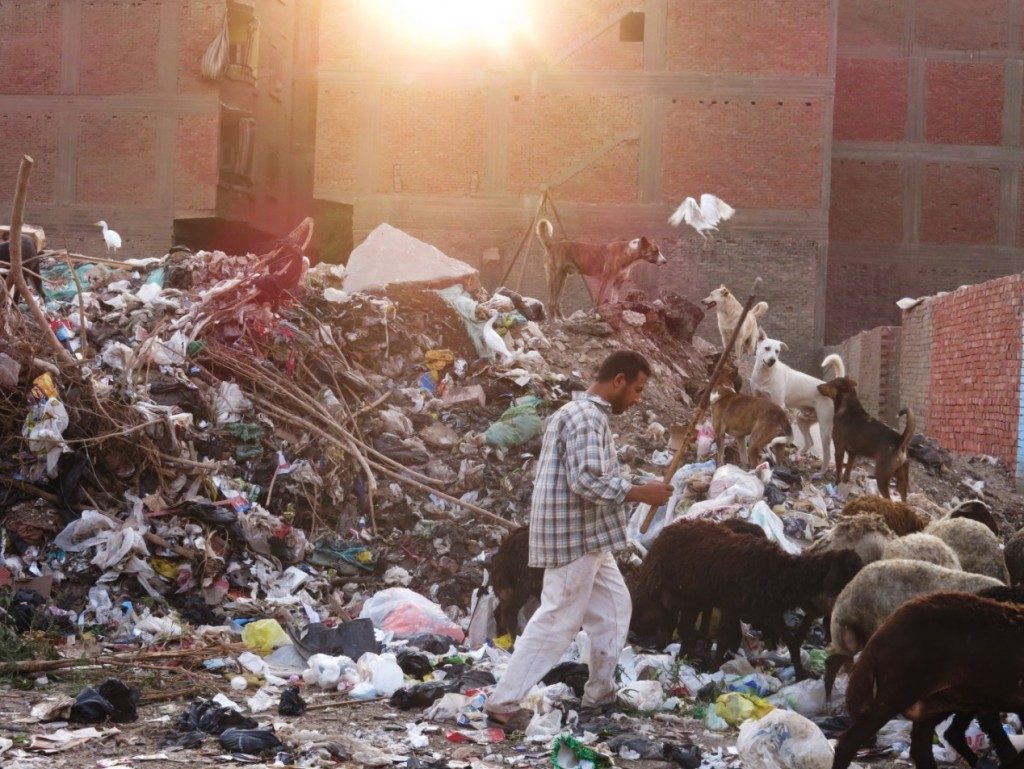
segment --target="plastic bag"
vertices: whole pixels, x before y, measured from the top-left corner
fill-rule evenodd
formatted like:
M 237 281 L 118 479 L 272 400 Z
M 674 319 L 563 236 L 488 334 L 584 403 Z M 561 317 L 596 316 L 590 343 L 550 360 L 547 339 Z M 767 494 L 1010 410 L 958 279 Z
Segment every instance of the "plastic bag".
M 262 655 L 269 654 L 275 647 L 291 644 L 291 640 L 276 619 L 263 619 L 245 624 L 242 633 L 242 639 L 246 646 Z
M 73 723 L 101 723 L 108 720 L 118 723 L 137 721 L 137 705 L 142 693 L 138 687 L 129 687 L 118 679 L 106 679 L 98 688 L 87 687 L 78 695 L 70 710 L 69 721 Z
M 278 706 L 278 714 L 284 716 L 299 716 L 304 714 L 307 708 L 307 704 L 300 695 L 298 688 L 294 686 L 290 686 L 282 692 Z
M 712 419 L 706 419 L 700 426 L 698 430 L 697 437 L 696 455 L 698 460 L 710 455 L 715 444 L 715 436 Z
M 756 672 L 746 675 L 734 681 L 729 682 L 727 686 L 728 691 L 754 695 L 758 697 L 765 697 L 780 690 L 782 684 L 778 679 L 761 673 Z
M 304 681 L 308 684 L 315 684 L 324 690 L 336 688 L 345 670 L 355 670 L 355 664 L 350 658 L 342 656 L 334 657 L 324 654 L 313 654 L 307 661 L 309 667 L 302 675 Z
M 464 639 L 464 631 L 448 618 L 437 604 L 407 588 L 390 588 L 378 592 L 364 603 L 359 618 L 370 618 L 376 627 L 382 630 L 393 632 L 397 639 L 408 639 L 422 633 L 428 633 L 446 636 L 460 644 Z
M 517 400 L 516 405 L 510 407 L 485 431 L 485 439 L 490 445 L 506 449 L 526 443 L 541 433 L 543 426 L 543 422 L 537 412 L 537 406 L 543 401 L 535 396 L 526 396 Z
M 395 693 L 404 684 L 404 674 L 394 655 L 389 653 L 378 655 L 371 653 L 365 653 L 357 663 L 357 669 L 362 679 L 371 683 L 378 695 L 389 697 Z
M 819 728 L 806 718 L 791 711 L 775 710 L 759 720 L 746 722 L 740 729 L 736 747 L 745 769 L 830 769 L 834 756 L 833 750 Z
M 649 548 L 663 527 L 675 520 L 677 507 L 686 489 L 687 482 L 695 475 L 701 472 L 714 472 L 716 466 L 713 460 L 701 463 L 693 463 L 681 466 L 674 474 L 671 481 L 674 490 L 672 496 L 666 505 L 659 507 L 646 533 L 641 533 L 640 528 L 650 509 L 650 505 L 639 504 L 630 518 L 627 528 L 627 536 L 629 540 L 638 543 L 645 549 Z
M 234 753 L 257 754 L 280 747 L 282 744 L 273 731 L 266 729 L 244 729 L 232 728 L 224 731 L 220 736 L 220 743 L 223 748 Z
M 553 709 L 545 714 L 535 712 L 525 730 L 525 737 L 528 742 L 546 742 L 558 734 L 561 729 L 562 712 L 557 709 Z
M 632 683 L 618 692 L 618 698 L 624 704 L 639 711 L 651 711 L 659 709 L 665 701 L 664 691 L 659 681 L 640 680 Z
M 715 713 L 732 726 L 738 726 L 746 721 L 759 719 L 774 710 L 772 704 L 756 696 L 737 692 L 732 692 L 719 696 L 715 704 Z
M 820 680 L 813 680 L 809 679 L 787 686 L 768 699 L 775 705 L 786 708 L 809 718 L 818 716 L 824 713 L 826 706 L 826 700 L 824 682 Z
M 788 538 L 785 532 L 783 521 L 771 509 L 763 500 L 757 502 L 750 511 L 746 519 L 762 528 L 765 532 L 769 540 L 776 542 L 784 551 L 790 554 L 797 554 L 801 553 L 801 548 Z
M 763 498 L 766 481 L 762 480 L 759 475 L 767 468 L 767 464 L 759 465 L 754 472 L 748 472 L 735 465 L 727 464 L 715 470 L 709 489 L 708 499 L 719 499 L 731 497 L 734 502 L 741 503 L 752 503 Z M 771 479 L 769 470 L 768 479 Z

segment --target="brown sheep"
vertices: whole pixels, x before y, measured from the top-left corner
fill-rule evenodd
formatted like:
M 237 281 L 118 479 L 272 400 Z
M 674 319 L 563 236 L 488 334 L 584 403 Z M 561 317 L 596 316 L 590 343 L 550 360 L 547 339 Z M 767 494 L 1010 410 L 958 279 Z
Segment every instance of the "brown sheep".
M 924 595 L 945 591 L 976 592 L 987 588 L 1000 586 L 999 581 L 982 575 L 948 569 L 922 561 L 896 560 L 883 560 L 868 565 L 842 590 L 834 604 L 831 617 L 831 646 L 825 673 L 825 686 L 827 694 L 831 693 L 832 684 L 840 669 L 850 664 L 854 656 L 863 649 L 868 640 L 893 612 L 908 600 Z
M 973 520 L 983 524 L 991 530 L 998 538 L 1001 534 L 999 526 L 993 515 L 990 507 L 983 501 L 977 499 L 964 502 L 959 505 L 950 512 L 947 518 L 965 518 Z
M 1008 569 L 1010 584 L 1016 585 L 1024 581 L 1024 528 L 1022 528 L 1011 537 L 1007 543 L 1003 553 L 1005 562 Z
M 887 544 L 882 555 L 883 560 L 903 559 L 928 562 L 948 569 L 957 570 L 961 569 L 960 561 L 955 552 L 942 540 L 930 534 L 919 532 L 895 539 Z
M 738 650 L 741 639 L 740 620 L 745 620 L 786 643 L 798 680 L 808 676 L 800 660 L 800 648 L 812 622 L 862 567 L 861 559 L 851 550 L 790 556 L 771 542 L 736 535 L 711 522 L 684 520 L 666 527 L 656 539 L 642 567 L 634 591 L 634 629 L 640 633 L 661 631 L 665 640 L 665 619 L 679 615 L 678 627 L 682 643 L 689 648 L 695 639 L 694 620 L 703 607 L 714 606 L 721 612 L 715 663 L 720 665 L 727 651 Z M 785 611 L 798 608 L 804 610 L 804 619 L 795 633 L 787 628 L 784 619 Z
M 983 524 L 968 518 L 948 518 L 930 524 L 926 529 L 926 533 L 939 537 L 956 552 L 963 570 L 992 577 L 1006 583 L 1010 582 L 1006 564 L 998 538 Z
M 959 593 L 940 593 L 919 598 L 901 606 L 873 636 L 852 669 L 845 702 L 853 724 L 838 738 L 832 769 L 848 769 L 859 747 L 869 741 L 889 720 L 901 714 L 913 721 L 910 752 L 917 769 L 937 769 L 931 747 L 935 727 L 953 711 L 1016 712 L 1024 709 L 1024 688 L 1019 684 L 1024 675 L 1024 658 L 1019 653 L 1024 640 L 1024 605 L 1000 603 L 987 598 Z
M 841 515 L 846 516 L 873 513 L 881 516 L 896 536 L 902 536 L 921 531 L 929 524 L 930 519 L 923 515 L 910 505 L 902 502 L 896 502 L 873 495 L 866 495 L 851 499 L 843 507 Z
M 876 514 L 861 514 L 840 518 L 836 525 L 824 536 L 807 548 L 807 552 L 823 552 L 844 549 L 853 549 L 861 558 L 863 563 L 867 564 L 881 559 L 885 546 L 896 537 L 882 517 Z

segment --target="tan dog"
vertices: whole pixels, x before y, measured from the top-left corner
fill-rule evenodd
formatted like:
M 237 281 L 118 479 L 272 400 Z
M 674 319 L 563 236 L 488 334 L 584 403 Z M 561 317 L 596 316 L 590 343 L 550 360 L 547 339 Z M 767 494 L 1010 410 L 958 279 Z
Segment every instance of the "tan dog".
M 785 462 L 792 445 L 793 434 L 791 425 L 786 411 L 764 398 L 738 394 L 729 387 L 717 387 L 711 398 L 712 419 L 718 450 L 717 462 L 720 467 L 724 459 L 724 436 L 729 435 L 737 439 L 740 444 L 741 463 L 746 462 L 745 469 L 756 466 L 765 448 L 772 448 L 778 465 Z
M 548 219 L 540 219 L 536 226 L 536 232 L 546 251 L 545 267 L 550 301 L 553 308 L 552 313 L 554 317 L 561 318 L 560 300 L 567 277 L 574 272 L 599 280 L 599 287 L 595 298 L 598 305 L 608 302 L 617 302 L 622 285 L 633 267 L 641 261 L 661 266 L 667 262 L 657 243 L 643 236 L 630 241 L 615 241 L 604 244 L 594 244 L 553 238 L 553 227 Z
M 715 308 L 723 349 L 727 344 L 738 323 L 744 307 L 723 284 L 701 301 L 706 309 Z M 762 301 L 753 306 L 744 321 L 736 342 L 735 349 L 742 353 L 755 353 L 758 336 L 758 320 L 768 312 L 768 304 Z

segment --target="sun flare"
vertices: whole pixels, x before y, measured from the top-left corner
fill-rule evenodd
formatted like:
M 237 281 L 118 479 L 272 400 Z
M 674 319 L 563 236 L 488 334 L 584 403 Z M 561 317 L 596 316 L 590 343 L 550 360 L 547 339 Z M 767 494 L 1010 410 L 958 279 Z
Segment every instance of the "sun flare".
M 527 0 L 379 0 L 378 8 L 391 28 L 422 44 L 441 46 L 478 42 L 501 48 L 507 46 L 515 36 L 527 32 L 530 24 Z

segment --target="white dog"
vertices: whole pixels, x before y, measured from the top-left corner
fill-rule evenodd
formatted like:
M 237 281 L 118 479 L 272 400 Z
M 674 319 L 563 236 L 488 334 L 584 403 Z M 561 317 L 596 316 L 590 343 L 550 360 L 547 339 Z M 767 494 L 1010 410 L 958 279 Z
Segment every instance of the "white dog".
M 753 393 L 766 397 L 777 405 L 787 409 L 797 409 L 803 412 L 813 411 L 815 419 L 803 415 L 799 416 L 796 421 L 801 433 L 806 451 L 812 444 L 809 427 L 815 420 L 818 424 L 822 450 L 822 469 L 827 470 L 832 457 L 832 433 L 834 414 L 834 405 L 831 399 L 822 395 L 817 389 L 824 381 L 793 369 L 780 361 L 781 351 L 788 351 L 787 345 L 779 340 L 769 339 L 762 329 L 759 334 L 754 368 L 750 380 L 750 386 Z M 845 376 L 845 366 L 840 356 L 833 354 L 826 357 L 821 365 L 823 370 L 833 366 L 836 377 Z
M 723 284 L 701 301 L 706 309 L 715 309 L 723 347 L 727 345 L 743 311 L 743 306 Z M 736 342 L 735 349 L 742 353 L 754 353 L 759 335 L 757 319 L 763 317 L 768 312 L 768 304 L 762 301 L 753 306 L 744 321 Z

